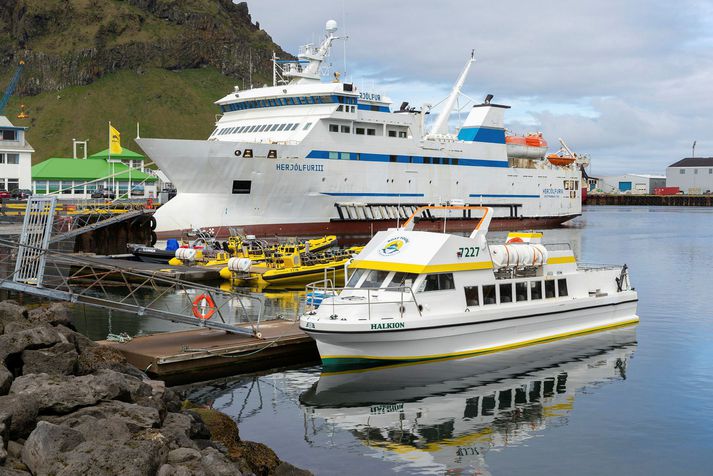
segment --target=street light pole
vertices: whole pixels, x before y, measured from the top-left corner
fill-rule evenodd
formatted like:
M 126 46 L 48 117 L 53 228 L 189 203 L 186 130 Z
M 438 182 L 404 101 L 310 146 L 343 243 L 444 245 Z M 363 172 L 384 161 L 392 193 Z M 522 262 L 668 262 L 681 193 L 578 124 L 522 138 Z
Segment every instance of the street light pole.
M 695 158 L 695 154 L 696 140 L 694 140 L 692 147 L 692 158 Z

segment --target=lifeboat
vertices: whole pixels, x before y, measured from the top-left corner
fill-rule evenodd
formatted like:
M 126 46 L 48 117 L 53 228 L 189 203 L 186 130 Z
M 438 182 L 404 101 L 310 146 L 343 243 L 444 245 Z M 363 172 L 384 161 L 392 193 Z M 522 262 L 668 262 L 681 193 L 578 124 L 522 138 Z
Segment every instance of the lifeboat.
M 564 167 L 569 165 L 573 163 L 576 159 L 576 158 L 572 156 L 567 156 L 555 154 L 549 154 L 546 158 L 552 165 Z
M 542 159 L 546 153 L 548 145 L 541 132 L 537 133 L 529 133 L 523 136 L 517 135 L 509 135 L 505 137 L 508 158 Z

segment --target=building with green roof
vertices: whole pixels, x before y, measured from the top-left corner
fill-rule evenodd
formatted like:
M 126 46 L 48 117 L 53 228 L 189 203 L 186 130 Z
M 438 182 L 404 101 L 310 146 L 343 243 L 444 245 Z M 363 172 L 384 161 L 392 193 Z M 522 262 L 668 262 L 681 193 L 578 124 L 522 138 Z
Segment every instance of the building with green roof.
M 128 198 L 131 184 L 131 198 L 153 198 L 157 196 L 158 179 L 152 171 L 144 168 L 145 156 L 123 147 L 120 154 L 109 154 L 109 148 L 84 158 L 50 158 L 32 167 L 32 188 L 34 194 L 58 194 L 60 198 L 90 198 L 91 194 L 98 190 L 113 191 L 117 198 Z

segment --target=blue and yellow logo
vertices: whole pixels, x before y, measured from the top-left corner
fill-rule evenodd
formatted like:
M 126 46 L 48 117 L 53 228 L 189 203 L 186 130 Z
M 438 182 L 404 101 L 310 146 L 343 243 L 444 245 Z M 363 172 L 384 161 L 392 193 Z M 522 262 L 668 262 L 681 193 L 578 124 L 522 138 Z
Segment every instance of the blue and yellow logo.
M 391 256 L 396 254 L 400 252 L 403 247 L 408 243 L 408 239 L 404 237 L 398 237 L 391 239 L 385 244 L 383 248 L 378 251 L 379 254 L 383 256 Z

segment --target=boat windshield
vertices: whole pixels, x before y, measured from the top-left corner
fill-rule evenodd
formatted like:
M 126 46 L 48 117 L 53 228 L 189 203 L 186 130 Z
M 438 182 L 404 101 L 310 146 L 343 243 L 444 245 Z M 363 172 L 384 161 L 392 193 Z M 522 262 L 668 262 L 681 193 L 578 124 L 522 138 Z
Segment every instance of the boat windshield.
M 418 275 L 413 273 L 396 272 L 386 287 L 389 288 L 401 288 L 405 286 L 409 286 L 410 287 L 415 280 Z
M 360 287 L 365 288 L 379 288 L 382 284 L 388 275 L 389 271 L 370 270 Z

